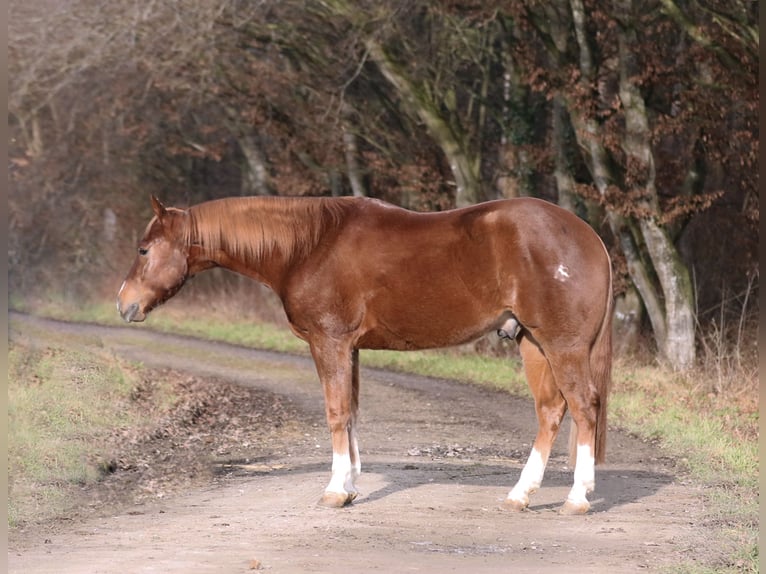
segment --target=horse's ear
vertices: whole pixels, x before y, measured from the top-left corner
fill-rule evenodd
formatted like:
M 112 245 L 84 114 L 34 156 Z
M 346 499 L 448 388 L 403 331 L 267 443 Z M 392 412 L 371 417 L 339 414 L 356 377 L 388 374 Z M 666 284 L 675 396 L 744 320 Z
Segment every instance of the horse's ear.
M 161 222 L 167 213 L 167 210 L 163 204 L 159 200 L 155 195 L 151 195 L 151 202 L 153 210 L 159 221 Z

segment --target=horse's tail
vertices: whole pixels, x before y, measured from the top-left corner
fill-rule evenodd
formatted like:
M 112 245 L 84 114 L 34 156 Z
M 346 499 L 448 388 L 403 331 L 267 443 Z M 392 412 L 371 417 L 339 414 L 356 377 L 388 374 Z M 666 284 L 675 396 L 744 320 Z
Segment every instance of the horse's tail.
M 590 370 L 593 383 L 596 391 L 597 411 L 595 434 L 595 449 L 594 456 L 596 465 L 605 462 L 606 452 L 607 420 L 607 409 L 608 395 L 611 387 L 612 353 L 612 324 L 613 310 L 612 275 L 611 261 L 607 251 L 607 261 L 609 268 L 609 282 L 604 313 L 599 330 L 590 351 Z M 576 460 L 577 444 L 577 432 L 576 425 L 572 422 L 569 442 L 570 450 L 570 464 L 574 465 Z
M 607 263 L 609 270 L 609 282 L 606 295 L 607 299 L 601 326 L 591 351 L 590 358 L 591 375 L 596 388 L 598 404 L 598 411 L 596 425 L 595 451 L 594 455 L 596 464 L 604 463 L 606 455 L 607 416 L 608 395 L 611 387 L 612 372 L 612 324 L 614 299 L 613 301 L 612 270 L 611 261 L 607 251 Z
M 608 299 L 602 324 L 591 352 L 590 360 L 592 377 L 595 384 L 599 402 L 596 429 L 595 451 L 594 455 L 596 464 L 605 463 L 606 453 L 607 419 L 607 409 L 608 395 L 611 389 L 612 371 L 612 328 L 613 306 L 611 266 L 610 261 L 610 279 L 608 293 Z

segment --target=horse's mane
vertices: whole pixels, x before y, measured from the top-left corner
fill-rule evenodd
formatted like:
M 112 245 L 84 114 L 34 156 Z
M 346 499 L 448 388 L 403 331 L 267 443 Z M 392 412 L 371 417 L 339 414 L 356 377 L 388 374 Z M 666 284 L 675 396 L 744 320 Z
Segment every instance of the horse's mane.
M 348 198 L 298 198 L 276 197 L 235 197 L 208 201 L 188 208 L 189 222 L 186 231 L 186 244 L 201 244 L 208 250 L 225 250 L 230 256 L 250 261 L 255 261 L 275 250 L 289 259 L 305 256 L 316 246 L 325 232 L 339 224 L 349 204 Z

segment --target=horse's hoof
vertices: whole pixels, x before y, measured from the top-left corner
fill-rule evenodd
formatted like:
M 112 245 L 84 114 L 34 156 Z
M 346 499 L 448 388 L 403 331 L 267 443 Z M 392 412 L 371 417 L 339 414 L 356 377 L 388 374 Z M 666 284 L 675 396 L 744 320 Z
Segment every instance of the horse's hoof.
M 575 502 L 567 500 L 561 508 L 560 510 L 560 514 L 565 515 L 582 515 L 587 514 L 590 508 L 590 504 L 586 501 L 582 502 Z
M 514 512 L 521 512 L 526 510 L 528 506 L 528 502 L 525 502 L 510 498 L 506 498 L 502 503 L 502 507 L 507 510 Z
M 356 498 L 357 492 L 345 493 L 325 492 L 318 502 L 319 505 L 328 508 L 341 508 L 351 503 Z

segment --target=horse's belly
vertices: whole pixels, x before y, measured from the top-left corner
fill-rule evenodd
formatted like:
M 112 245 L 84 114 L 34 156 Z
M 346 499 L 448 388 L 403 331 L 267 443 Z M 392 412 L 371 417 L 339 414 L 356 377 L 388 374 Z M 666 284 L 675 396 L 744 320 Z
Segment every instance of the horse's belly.
M 469 320 L 456 317 L 451 321 L 448 313 L 436 319 L 423 318 L 422 321 L 413 322 L 409 316 L 409 320 L 395 321 L 378 321 L 361 335 L 356 347 L 366 349 L 409 350 L 418 350 L 447 347 L 463 344 L 474 340 L 489 332 L 498 330 L 511 317 L 508 311 L 496 314 L 474 317 Z

